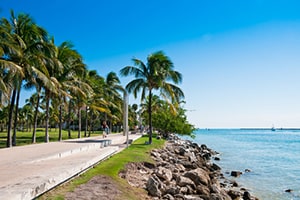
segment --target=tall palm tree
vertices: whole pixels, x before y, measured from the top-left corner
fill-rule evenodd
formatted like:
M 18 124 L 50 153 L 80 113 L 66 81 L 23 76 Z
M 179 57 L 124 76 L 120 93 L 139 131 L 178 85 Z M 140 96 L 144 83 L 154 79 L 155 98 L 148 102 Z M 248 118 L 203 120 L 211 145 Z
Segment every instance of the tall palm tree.
M 62 127 L 63 119 L 62 121 L 63 111 L 64 105 L 66 105 L 68 99 L 70 100 L 75 93 L 84 93 L 80 87 L 76 87 L 76 83 L 81 80 L 82 74 L 84 74 L 86 70 L 85 65 L 83 64 L 81 55 L 75 50 L 73 45 L 69 42 L 62 42 L 59 46 L 55 47 L 55 54 L 52 58 L 53 62 L 59 67 L 54 68 L 55 70 L 53 76 L 55 76 L 57 90 L 57 94 L 52 98 L 56 98 L 59 105 L 59 136 L 58 140 L 61 141 L 62 139 Z M 54 45 L 54 41 L 53 39 L 53 47 Z
M 14 62 L 10 56 L 12 54 L 20 56 L 21 54 L 17 44 L 14 36 L 12 33 L 9 22 L 4 18 L 0 20 L 0 74 L 1 72 L 0 82 L 1 96 L 3 96 L 10 101 L 9 107 L 7 137 L 7 142 L 6 147 L 12 147 L 11 129 L 13 121 L 13 112 L 16 92 L 11 93 L 14 88 L 16 77 L 25 77 L 22 69 L 19 65 Z M 13 97 L 10 99 L 8 98 Z
M 40 95 L 37 91 L 37 93 L 32 94 L 29 98 L 25 100 L 25 105 L 31 107 L 32 113 L 31 112 L 32 116 L 32 122 L 33 128 L 32 143 L 35 143 L 36 141 L 36 133 L 37 121 L 37 117 L 39 105 L 38 101 L 40 100 Z M 31 132 L 31 127 L 30 130 Z
M 73 101 L 75 106 L 77 110 L 78 126 L 78 136 L 76 137 L 80 138 L 81 136 L 81 112 L 82 108 L 86 106 L 86 100 L 93 92 L 92 88 L 88 83 L 86 75 L 87 74 L 87 70 L 84 64 L 83 63 L 82 59 L 78 59 L 80 60 L 75 60 L 74 65 L 76 66 L 80 66 L 85 70 L 75 75 L 73 81 L 72 86 L 73 87 L 69 88 L 70 95 L 71 93 L 72 98 L 71 100 Z
M 168 102 L 177 102 L 184 97 L 184 94 L 180 88 L 175 85 L 175 84 L 179 84 L 182 80 L 182 76 L 179 72 L 174 70 L 174 66 L 171 60 L 161 51 L 152 54 L 147 57 L 147 64 L 136 58 L 132 59 L 134 63 L 134 66 L 127 66 L 123 68 L 120 72 L 122 76 L 134 75 L 135 79 L 131 81 L 126 85 L 126 89 L 129 93 L 133 93 L 136 99 L 138 93 L 141 91 L 141 100 L 145 100 L 148 91 L 149 105 L 148 109 L 149 117 L 149 144 L 153 143 L 152 142 L 152 109 L 151 104 L 154 91 L 158 91 Z M 174 84 L 171 83 L 169 81 L 173 82 Z
M 7 145 L 8 147 L 12 145 L 12 143 L 15 145 L 17 122 L 16 118 L 18 114 L 18 107 L 21 88 L 24 80 L 28 81 L 38 77 L 43 81 L 47 80 L 45 73 L 47 73 L 47 69 L 45 68 L 43 56 L 45 51 L 44 42 L 48 40 L 48 35 L 46 31 L 42 28 L 35 24 L 29 15 L 24 14 L 20 14 L 17 16 L 15 16 L 13 11 L 11 11 L 11 16 L 10 20 L 3 18 L 1 19 L 0 26 L 8 33 L 10 37 L 6 36 L 8 39 L 12 38 L 11 42 L 17 51 L 7 51 L 5 57 L 10 61 L 21 67 L 22 71 L 22 74 L 16 74 L 12 82 L 12 93 L 10 107 L 11 105 L 10 113 L 12 113 L 15 106 L 15 119 L 13 141 L 9 138 L 10 136 L 10 131 L 12 124 L 12 114 L 10 114 L 9 119 L 9 125 Z
M 19 123 L 22 127 L 23 132 L 24 131 L 28 131 L 30 125 L 32 120 L 33 112 L 32 107 L 29 105 L 28 104 L 24 105 L 21 109 L 20 107 L 19 116 Z
M 0 97 L 1 95 L 0 104 L 0 108 L 2 105 L 4 99 L 8 102 L 12 87 L 12 83 L 13 77 L 17 75 L 18 76 L 24 77 L 24 75 L 21 67 L 13 62 L 8 58 L 8 53 L 11 52 L 15 52 L 15 54 L 19 54 L 20 53 L 14 43 L 14 39 L 13 38 L 10 34 L 9 30 L 5 29 L 1 23 L 0 26 Z
M 113 120 L 114 119 L 118 121 L 122 120 L 120 118 L 119 120 L 118 114 L 122 113 L 122 98 L 119 92 L 125 92 L 125 90 L 121 85 L 119 78 L 115 72 L 111 72 L 107 74 L 106 79 L 106 86 L 104 89 L 105 96 L 107 100 L 109 103 L 108 107 L 110 111 L 109 115 L 110 121 L 109 126 L 110 124 L 110 130 L 112 130 Z M 107 115 L 105 115 L 105 120 L 107 120 Z
M 87 71 L 87 75 L 86 79 L 87 83 L 91 86 L 93 92 L 89 94 L 88 98 L 86 100 L 86 108 L 88 107 L 90 115 L 89 117 L 90 119 L 89 125 L 90 123 L 90 128 L 94 126 L 93 123 L 93 116 L 98 115 L 101 113 L 105 113 L 105 115 L 111 115 L 111 111 L 109 107 L 112 103 L 108 97 L 111 91 L 109 90 L 104 78 L 102 76 L 98 75 L 96 71 L 95 70 Z M 90 136 L 90 132 L 89 130 L 89 134 Z
M 0 132 L 2 132 L 6 129 L 4 128 L 7 128 L 7 122 L 9 110 L 9 106 L 6 106 L 0 109 Z
M 31 142 L 34 143 L 36 143 L 36 132 L 38 121 L 38 115 L 40 102 L 41 90 L 41 86 L 37 84 L 36 87 L 36 93 L 31 96 L 28 100 L 28 104 L 29 104 L 33 107 L 34 107 L 33 125 L 32 140 Z

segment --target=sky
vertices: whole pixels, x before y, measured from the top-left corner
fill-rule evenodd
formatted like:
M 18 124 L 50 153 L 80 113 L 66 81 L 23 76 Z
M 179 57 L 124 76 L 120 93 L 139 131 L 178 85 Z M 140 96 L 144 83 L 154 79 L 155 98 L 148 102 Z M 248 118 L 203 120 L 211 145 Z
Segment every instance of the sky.
M 71 41 L 74 45 L 76 50 L 82 55 L 89 70 L 96 70 L 100 75 L 105 77 L 109 72 L 113 71 L 119 74 L 120 69 L 128 65 L 133 65 L 131 58 L 138 58 L 145 62 L 148 55 L 154 52 L 162 50 L 173 62 L 176 70 L 183 74 L 183 81 L 179 86 L 185 92 L 185 107 L 189 122 L 200 128 L 239 128 L 264 127 L 291 128 L 300 127 L 300 0 L 253 0 L 249 1 L 233 0 L 154 0 L 150 1 L 132 0 L 123 1 L 119 0 L 54 0 L 50 1 L 34 0 L 0 0 L 0 16 L 9 18 L 11 8 L 16 13 L 25 13 L 30 15 L 37 24 L 45 28 L 54 38 L 57 45 L 65 41 Z M 120 77 L 124 87 L 131 79 Z M 135 100 L 130 96 L 130 103 L 139 103 L 139 99 Z M 28 92 L 24 92 L 23 101 L 28 96 Z

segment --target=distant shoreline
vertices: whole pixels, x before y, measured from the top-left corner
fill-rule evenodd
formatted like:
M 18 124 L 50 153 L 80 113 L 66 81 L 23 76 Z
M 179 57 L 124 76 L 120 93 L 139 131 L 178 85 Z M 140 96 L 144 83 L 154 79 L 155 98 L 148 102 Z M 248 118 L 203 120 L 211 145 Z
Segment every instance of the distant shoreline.
M 198 128 L 198 130 L 272 130 L 272 128 Z M 274 129 L 275 131 L 280 130 L 295 130 L 300 131 L 300 128 L 276 128 Z
M 272 130 L 272 128 L 240 128 L 240 130 Z M 275 128 L 275 130 L 300 130 L 300 128 Z

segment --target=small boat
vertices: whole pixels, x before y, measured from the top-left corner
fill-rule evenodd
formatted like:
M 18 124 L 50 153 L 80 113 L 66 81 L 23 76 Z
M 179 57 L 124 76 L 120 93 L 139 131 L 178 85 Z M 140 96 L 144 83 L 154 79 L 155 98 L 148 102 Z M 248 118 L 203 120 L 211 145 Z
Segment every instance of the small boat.
M 271 129 L 271 131 L 275 131 L 276 130 L 274 126 L 274 124 Z

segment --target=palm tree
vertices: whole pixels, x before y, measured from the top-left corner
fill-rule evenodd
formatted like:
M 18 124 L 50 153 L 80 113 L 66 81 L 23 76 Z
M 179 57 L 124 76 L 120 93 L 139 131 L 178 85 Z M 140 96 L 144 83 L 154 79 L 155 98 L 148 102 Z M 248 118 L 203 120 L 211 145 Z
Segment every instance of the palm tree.
M 86 75 L 87 74 L 87 70 L 81 59 L 78 59 L 74 64 L 75 66 L 79 65 L 83 67 L 84 71 L 81 72 L 83 73 L 79 73 L 74 77 L 72 87 L 68 89 L 71 91 L 69 91 L 72 97 L 72 103 L 74 100 L 74 106 L 75 104 L 77 108 L 78 128 L 78 136 L 76 137 L 80 138 L 81 136 L 81 112 L 82 108 L 86 106 L 86 99 L 93 93 L 93 89 L 92 88 L 88 83 Z
M 149 105 L 148 109 L 149 117 L 149 144 L 153 143 L 152 142 L 152 109 L 151 104 L 154 91 L 158 91 L 169 103 L 174 102 L 178 102 L 184 95 L 181 89 L 175 85 L 180 83 L 182 80 L 182 75 L 178 72 L 174 70 L 174 66 L 170 59 L 161 51 L 148 55 L 146 64 L 140 60 L 135 58 L 131 60 L 134 62 L 134 66 L 127 66 L 123 68 L 120 72 L 122 76 L 134 75 L 135 79 L 131 81 L 126 85 L 126 89 L 129 93 L 133 93 L 135 98 L 136 98 L 141 89 L 141 100 L 144 100 L 146 98 L 146 94 L 148 91 Z M 172 84 L 168 81 L 172 81 L 174 84 Z
M 8 116 L 9 110 L 9 106 L 6 106 L 0 109 L 0 132 L 3 132 L 4 130 L 7 126 L 6 127 L 7 123 Z
M 4 18 L 1 19 L 0 26 L 10 35 L 5 35 L 13 45 L 17 51 L 6 51 L 5 58 L 15 64 L 21 67 L 22 72 L 15 75 L 12 81 L 12 93 L 10 107 L 9 125 L 8 132 L 7 146 L 15 145 L 17 123 L 18 109 L 19 100 L 21 88 L 24 80 L 29 81 L 33 79 L 38 78 L 42 81 L 47 80 L 46 74 L 47 70 L 43 64 L 44 62 L 44 55 L 45 49 L 43 44 L 48 40 L 48 35 L 46 31 L 42 28 L 35 24 L 33 20 L 28 15 L 24 14 L 20 14 L 17 16 L 15 16 L 13 11 L 11 11 L 11 17 L 10 21 Z M 10 136 L 10 131 L 12 124 L 13 110 L 15 106 L 15 121 L 14 128 L 13 141 L 11 141 Z
M 19 65 L 13 62 L 8 56 L 9 54 L 13 53 L 20 56 L 20 52 L 16 45 L 15 40 L 12 34 L 10 29 L 5 26 L 4 21 L 3 19 L 1 22 L 0 20 L 0 76 L 0 90 L 1 96 L 7 98 L 5 99 L 9 99 L 11 86 L 11 78 L 16 75 L 23 76 L 24 76 L 22 69 Z M 2 102 L 0 100 L 0 106 Z
M 131 104 L 133 105 L 129 105 L 128 110 L 128 121 L 129 127 L 133 127 L 136 132 L 136 127 L 138 124 L 138 120 L 137 115 L 138 105 L 136 104 Z
M 21 123 L 22 121 L 23 130 L 28 131 L 29 128 L 32 122 L 33 116 L 33 110 L 31 106 L 32 105 L 26 104 L 20 109 L 19 114 L 19 119 Z
M 33 124 L 32 141 L 30 142 L 35 143 L 36 143 L 36 132 L 38 121 L 38 114 L 39 110 L 40 100 L 41 87 L 38 85 L 35 87 L 37 88 L 37 92 L 30 97 L 30 98 L 26 100 L 26 103 L 34 108 L 33 123 Z
M 21 67 L 13 61 L 10 55 L 13 54 L 20 56 L 21 54 L 16 43 L 15 38 L 12 34 L 9 22 L 5 18 L 0 21 L 0 74 L 1 72 L 0 83 L 1 95 L 5 97 L 9 100 L 10 96 L 12 97 L 10 101 L 9 108 L 7 134 L 7 142 L 6 146 L 11 148 L 12 144 L 11 131 L 14 105 L 16 92 L 11 95 L 11 91 L 14 90 L 15 77 L 25 77 Z
M 113 102 L 109 97 L 112 91 L 110 89 L 109 91 L 109 86 L 107 86 L 106 81 L 102 76 L 99 76 L 95 70 L 92 70 L 87 72 L 86 80 L 92 89 L 93 92 L 89 94 L 88 98 L 86 98 L 86 110 L 88 107 L 90 115 L 90 116 L 87 117 L 90 119 L 89 125 L 90 123 L 90 128 L 94 127 L 93 120 L 94 119 L 96 115 L 100 115 L 100 113 L 104 113 L 106 115 L 111 115 L 110 105 L 114 104 L 113 103 Z M 87 126 L 88 122 L 86 122 Z M 90 132 L 89 130 L 89 134 L 90 136 Z
M 81 80 L 81 76 L 86 70 L 85 66 L 82 62 L 82 58 L 80 54 L 75 50 L 73 45 L 69 42 L 62 42 L 59 46 L 55 47 L 55 54 L 52 59 L 53 61 L 59 67 L 53 68 L 56 70 L 53 75 L 55 76 L 57 90 L 57 94 L 52 98 L 56 98 L 59 105 L 59 136 L 58 140 L 61 141 L 62 139 L 63 107 L 67 104 L 67 100 L 71 101 L 72 95 L 81 93 L 85 93 L 78 87 L 76 87 L 76 83 Z M 71 102 L 68 103 L 71 104 Z M 71 137 L 71 135 L 68 136 Z
M 110 124 L 110 130 L 112 130 L 113 120 L 120 121 L 121 119 L 117 115 L 122 113 L 122 98 L 119 92 L 125 92 L 125 90 L 121 85 L 119 78 L 115 72 L 111 72 L 107 74 L 106 79 L 106 87 L 104 88 L 105 96 L 105 97 L 109 103 L 108 107 L 110 111 L 109 115 L 110 119 L 109 122 L 110 120 L 109 126 Z M 105 115 L 105 122 L 107 119 L 107 115 Z

